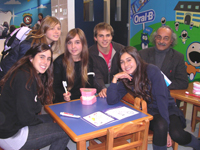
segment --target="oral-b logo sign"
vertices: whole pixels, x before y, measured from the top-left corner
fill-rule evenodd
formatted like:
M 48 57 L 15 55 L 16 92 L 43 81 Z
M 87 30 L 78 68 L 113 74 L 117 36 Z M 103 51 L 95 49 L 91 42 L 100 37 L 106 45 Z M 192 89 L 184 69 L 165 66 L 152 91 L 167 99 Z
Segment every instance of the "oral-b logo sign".
M 154 10 L 151 9 L 140 13 L 135 14 L 133 17 L 133 23 L 136 24 L 140 24 L 153 21 L 155 18 L 155 14 Z

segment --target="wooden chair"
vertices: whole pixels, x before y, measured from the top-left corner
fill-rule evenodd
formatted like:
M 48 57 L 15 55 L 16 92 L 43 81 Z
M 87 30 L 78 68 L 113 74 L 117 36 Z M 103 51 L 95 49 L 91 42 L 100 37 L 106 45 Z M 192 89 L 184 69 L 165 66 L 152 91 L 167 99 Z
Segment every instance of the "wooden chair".
M 145 100 L 144 102 L 144 100 L 137 97 L 135 98 L 131 95 L 128 93 L 121 99 L 125 101 L 125 102 L 129 102 L 128 103 L 133 105 L 138 109 L 142 110 L 143 112 L 147 113 L 147 104 Z M 151 144 L 153 140 L 153 131 L 149 130 L 148 137 L 148 144 Z M 178 143 L 174 142 L 173 143 L 172 147 L 173 149 L 174 150 L 178 150 Z M 97 139 L 99 140 L 99 141 L 103 143 L 106 141 L 106 137 L 104 136 Z M 89 145 L 93 145 L 98 144 L 96 141 L 92 140 L 90 140 L 89 143 Z M 129 139 L 130 137 L 130 135 L 126 136 L 125 137 L 124 135 L 123 140 L 125 139 Z M 97 150 L 101 150 L 99 149 L 94 149 Z
M 133 104 L 134 102 L 134 106 L 138 109 L 141 110 L 139 109 L 144 108 L 144 112 L 147 112 L 147 106 L 146 101 L 143 100 L 142 102 L 140 98 L 133 98 L 130 94 L 126 94 L 122 99 L 129 103 L 129 104 Z M 101 149 L 104 150 L 102 149 L 106 150 L 105 149 L 106 136 L 102 136 L 104 137 L 99 137 L 98 140 L 102 143 L 104 143 L 104 147 L 101 146 L 99 149 L 99 146 L 93 146 L 91 145 L 97 145 L 98 143 L 94 140 L 90 140 L 89 143 L 90 146 L 88 148 L 92 150 L 101 150 Z M 122 137 L 121 137 L 115 140 L 114 145 L 115 146 L 122 144 L 124 144 L 124 140 L 126 144 L 128 139 L 135 140 L 131 137 L 133 137 L 133 135 L 127 135 Z M 147 144 L 146 147 L 145 149 L 147 149 Z M 96 149 L 95 147 L 96 147 L 98 148 Z
M 198 111 L 200 111 L 200 107 L 195 105 L 193 105 L 192 117 L 191 122 L 191 131 L 194 132 L 195 130 L 196 125 L 199 121 L 200 123 L 200 117 L 197 116 Z M 200 125 L 199 123 L 199 128 L 198 137 L 200 137 Z
M 133 98 L 130 94 L 126 94 L 123 98 L 127 102 L 130 104 L 133 104 L 133 100 L 135 105 L 134 105 L 137 109 L 141 109 L 141 107 L 144 108 L 145 111 L 143 112 L 147 112 L 147 106 L 146 101 L 143 100 L 142 103 L 140 98 L 136 98 L 132 99 Z M 97 140 L 104 144 L 98 145 L 96 144 L 98 144 L 94 139 L 89 141 L 89 145 L 88 149 L 91 150 L 105 150 L 106 136 L 102 136 L 104 137 L 98 137 Z M 128 139 L 131 139 L 131 141 L 137 140 L 135 139 L 135 135 L 131 134 L 130 134 L 116 139 L 115 138 L 114 146 L 123 145 L 121 144 L 126 144 Z M 147 144 L 145 141 L 146 146 L 145 150 L 147 149 Z M 148 138 L 148 135 L 147 136 Z
M 125 123 L 118 127 L 113 127 L 108 129 L 107 132 L 107 141 L 100 144 L 94 144 L 89 146 L 88 149 L 91 150 L 98 150 L 102 149 L 111 150 L 123 150 L 132 149 L 134 148 L 138 150 L 142 150 L 146 149 L 148 132 L 149 128 L 149 120 L 146 120 L 139 123 L 134 121 L 132 121 Z M 123 138 L 124 136 L 129 135 L 133 135 L 134 132 L 134 136 L 131 137 L 135 139 L 130 141 L 130 143 L 125 140 L 122 140 L 121 137 Z
M 137 108 L 141 109 L 142 111 L 147 112 L 147 105 L 146 101 L 145 101 L 142 99 L 136 97 L 135 99 L 132 95 L 131 96 L 128 92 L 122 99 L 127 102 L 133 105 Z M 152 144 L 153 140 L 153 131 L 149 130 L 148 139 L 148 144 Z M 173 143 L 172 147 L 173 149 L 174 150 L 178 150 L 178 143 L 174 142 Z M 141 100 L 138 100 L 139 99 Z

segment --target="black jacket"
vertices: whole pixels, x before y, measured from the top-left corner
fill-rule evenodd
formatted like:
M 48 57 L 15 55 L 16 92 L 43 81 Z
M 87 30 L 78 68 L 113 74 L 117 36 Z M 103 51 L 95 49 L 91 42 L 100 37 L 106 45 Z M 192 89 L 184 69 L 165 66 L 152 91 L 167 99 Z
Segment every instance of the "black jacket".
M 29 79 L 30 74 L 26 72 L 19 70 L 16 75 L 10 86 L 10 83 L 12 75 L 5 84 L 0 97 L 0 138 L 8 138 L 12 136 L 17 133 L 20 128 L 27 126 L 31 126 L 36 125 L 42 123 L 42 121 L 41 120 L 37 118 L 37 114 L 41 111 L 42 106 L 40 101 L 38 100 L 37 99 L 37 87 L 36 80 L 34 80 L 30 87 L 30 91 L 25 88 L 27 80 Z
M 170 48 L 168 52 L 167 52 L 161 68 L 161 71 L 170 79 L 172 83 L 170 84 L 168 88 L 171 89 L 186 89 L 188 86 L 188 80 L 185 63 L 184 60 L 184 55 L 177 51 L 171 48 Z M 140 50 L 139 53 L 142 59 L 144 60 L 148 63 L 155 64 L 155 47 L 151 47 L 143 50 Z
M 120 50 L 124 48 L 124 46 L 118 43 L 114 42 L 112 42 L 113 49 L 111 59 L 111 68 L 110 72 L 109 72 L 107 64 L 105 60 L 99 51 L 98 52 L 97 45 L 95 44 L 89 48 L 89 52 L 90 56 L 93 60 L 93 66 L 95 74 L 95 79 L 96 79 L 95 83 L 95 87 L 96 87 L 98 92 L 99 92 L 104 88 L 106 88 L 105 84 L 110 84 L 112 80 L 113 76 L 119 72 L 119 54 Z

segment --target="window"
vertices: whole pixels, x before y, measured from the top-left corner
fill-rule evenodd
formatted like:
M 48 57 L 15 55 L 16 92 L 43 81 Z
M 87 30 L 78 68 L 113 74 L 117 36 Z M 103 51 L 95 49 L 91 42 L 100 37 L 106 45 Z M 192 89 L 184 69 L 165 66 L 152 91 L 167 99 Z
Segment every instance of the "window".
M 191 5 L 187 5 L 189 6 L 186 8 L 191 9 Z
M 195 6 L 195 9 L 198 10 L 199 10 L 199 6 Z
M 84 8 L 83 9 L 83 13 L 84 21 L 94 21 L 94 13 L 93 9 L 94 11 L 93 6 L 93 0 L 83 0 L 83 4 Z
M 121 21 L 121 0 L 116 0 L 116 7 L 115 11 L 116 9 L 115 14 L 115 21 Z
M 182 8 L 183 10 L 184 6 L 183 3 L 181 6 L 180 4 L 180 8 Z

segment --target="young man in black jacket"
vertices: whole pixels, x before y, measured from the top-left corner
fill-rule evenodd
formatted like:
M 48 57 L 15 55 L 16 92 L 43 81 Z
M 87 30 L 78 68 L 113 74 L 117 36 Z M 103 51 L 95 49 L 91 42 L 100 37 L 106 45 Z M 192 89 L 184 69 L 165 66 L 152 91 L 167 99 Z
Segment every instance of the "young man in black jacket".
M 94 36 L 95 44 L 90 47 L 89 50 L 90 57 L 93 59 L 94 69 L 96 82 L 95 83 L 95 87 L 96 87 L 100 97 L 106 97 L 107 87 L 111 82 L 114 75 L 119 72 L 119 64 L 118 66 L 119 58 L 119 52 L 124 46 L 118 43 L 112 41 L 112 40 L 114 33 L 112 26 L 104 22 L 100 22 L 102 23 L 97 24 L 94 29 Z

